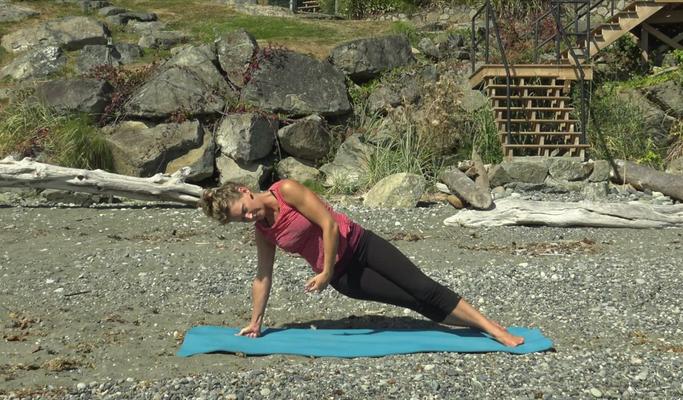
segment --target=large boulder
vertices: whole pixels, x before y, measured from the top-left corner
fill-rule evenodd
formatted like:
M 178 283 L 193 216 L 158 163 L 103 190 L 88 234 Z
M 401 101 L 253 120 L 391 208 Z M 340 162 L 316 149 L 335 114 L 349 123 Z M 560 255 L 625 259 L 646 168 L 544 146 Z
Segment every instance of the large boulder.
M 671 80 L 645 89 L 645 94 L 648 99 L 662 108 L 667 112 L 667 114 L 675 116 L 677 118 L 683 118 L 683 85 L 677 81 Z
M 193 116 L 216 114 L 222 111 L 227 101 L 234 100 L 237 95 L 229 86 L 214 64 L 215 54 L 211 46 L 206 45 L 197 47 L 188 47 L 174 56 L 161 66 L 159 71 L 153 78 L 149 80 L 133 94 L 125 109 L 129 116 L 137 118 L 154 118 L 159 119 L 168 117 L 172 113 L 180 111 Z
M 585 163 L 580 160 L 568 157 L 558 157 L 554 158 L 549 158 L 547 162 L 549 173 L 551 177 L 556 179 L 570 181 L 584 180 L 591 174 L 593 166 L 591 163 Z
M 155 13 L 137 12 L 123 12 L 110 15 L 105 18 L 108 23 L 114 25 L 126 25 L 129 21 L 150 22 L 157 20 L 157 16 Z
M 62 69 L 66 63 L 66 58 L 60 48 L 55 46 L 46 46 L 32 49 L 19 56 L 0 70 L 0 79 L 9 77 L 17 81 L 21 81 L 44 78 Z
M 117 67 L 121 64 L 119 60 L 120 59 L 120 55 L 114 46 L 104 45 L 86 45 L 80 52 L 76 61 L 76 70 L 82 74 L 89 72 L 92 68 L 103 65 L 113 67 Z
M 511 180 L 511 182 L 518 182 L 534 184 L 542 184 L 545 180 L 548 174 L 548 168 L 543 160 L 539 160 L 528 158 L 502 162 L 501 165 Z
M 330 56 L 331 62 L 356 82 L 363 82 L 371 79 L 386 71 L 413 63 L 415 60 L 412 54 L 412 49 L 407 39 L 402 36 L 388 36 L 356 40 L 339 45 L 333 49 Z
M 405 173 L 399 173 L 386 177 L 381 180 L 365 195 L 363 204 L 368 207 L 377 208 L 414 208 L 424 192 L 426 185 L 426 181 L 424 177 L 420 175 Z
M 191 149 L 185 154 L 169 162 L 166 168 L 165 174 L 172 174 L 184 167 L 190 167 L 190 173 L 185 177 L 185 181 L 190 182 L 200 182 L 213 176 L 214 172 L 215 156 L 215 142 L 212 134 L 205 132 L 203 138 L 203 142 L 200 147 Z
M 588 179 L 589 182 L 604 182 L 609 181 L 610 175 L 611 167 L 609 162 L 605 160 L 597 160 L 593 162 L 592 172 Z
M 108 82 L 94 79 L 65 79 L 45 82 L 36 88 L 36 95 L 45 105 L 62 113 L 81 112 L 93 115 L 101 115 L 111 99 L 113 88 Z
M 319 170 L 293 157 L 287 157 L 279 162 L 277 165 L 276 170 L 278 177 L 282 179 L 292 179 L 303 183 L 317 181 L 321 173 Z
M 39 15 L 39 13 L 34 10 L 30 8 L 0 1 L 0 23 L 14 22 L 18 22 L 33 16 Z
M 181 166 L 177 163 L 173 164 L 175 160 L 185 157 L 190 151 L 203 147 L 205 141 L 211 141 L 210 136 L 204 134 L 204 129 L 198 121 L 188 121 L 181 124 L 173 123 L 149 127 L 142 122 L 126 121 L 113 128 L 111 134 L 106 137 L 112 151 L 115 172 L 127 175 L 144 177 L 166 172 Z
M 161 49 L 165 50 L 182 43 L 186 43 L 191 38 L 188 34 L 178 31 L 159 31 L 151 30 L 149 31 L 145 31 L 139 40 L 138 45 L 143 48 Z
M 143 52 L 141 47 L 135 44 L 125 43 L 116 43 L 114 47 L 119 57 L 118 61 L 122 64 L 128 64 L 136 62 L 143 56 Z
M 323 165 L 319 170 L 325 174 L 324 185 L 330 187 L 336 187 L 354 190 L 361 184 L 361 180 L 367 170 L 369 158 L 373 150 L 372 146 L 363 142 L 359 135 L 352 135 L 344 141 L 337 151 L 336 155 L 333 162 Z
M 317 115 L 313 115 L 302 119 L 280 129 L 277 133 L 279 143 L 286 152 L 296 157 L 311 161 L 317 161 L 330 153 L 332 137 L 324 119 Z
M 268 111 L 296 116 L 315 114 L 319 114 L 323 116 L 334 116 L 348 114 L 352 109 L 348 96 L 344 75 L 327 62 L 322 62 L 305 55 L 287 51 L 277 50 L 266 52 L 261 50 L 258 57 L 258 69 L 251 71 L 251 78 L 242 91 L 242 99 Z
M 108 32 L 105 26 L 100 22 L 92 18 L 79 16 L 62 18 L 45 22 L 35 27 L 24 28 L 7 34 L 2 37 L 1 44 L 8 51 L 14 53 L 24 51 L 39 45 L 44 46 L 49 45 L 62 47 L 67 50 L 77 50 L 88 44 L 107 44 Z
M 272 171 L 272 167 L 261 162 L 254 162 L 240 163 L 223 154 L 216 159 L 216 166 L 219 172 L 219 180 L 220 184 L 231 182 L 241 184 L 250 188 L 253 190 L 257 190 L 263 186 L 268 180 Z
M 216 48 L 219 62 L 222 69 L 225 73 L 230 82 L 239 87 L 242 87 L 245 81 L 245 75 L 249 67 L 253 57 L 258 50 L 258 46 L 254 37 L 243 29 L 239 29 L 221 36 L 216 42 Z
M 239 162 L 244 163 L 248 163 L 262 158 L 268 155 L 272 151 L 275 138 L 277 132 L 278 122 L 267 118 L 259 114 L 253 113 L 245 113 L 241 114 L 231 114 L 224 117 L 216 133 L 216 141 L 222 153 Z

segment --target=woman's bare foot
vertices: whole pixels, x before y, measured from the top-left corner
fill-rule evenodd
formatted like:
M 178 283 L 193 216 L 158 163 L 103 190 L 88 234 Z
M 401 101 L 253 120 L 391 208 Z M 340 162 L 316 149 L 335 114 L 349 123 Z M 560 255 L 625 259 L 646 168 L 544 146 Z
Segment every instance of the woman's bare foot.
M 511 333 L 497 323 L 492 321 L 492 325 L 496 328 L 489 332 L 494 339 L 498 341 L 502 344 L 506 346 L 513 347 L 520 345 L 524 343 L 524 337 L 512 335 Z

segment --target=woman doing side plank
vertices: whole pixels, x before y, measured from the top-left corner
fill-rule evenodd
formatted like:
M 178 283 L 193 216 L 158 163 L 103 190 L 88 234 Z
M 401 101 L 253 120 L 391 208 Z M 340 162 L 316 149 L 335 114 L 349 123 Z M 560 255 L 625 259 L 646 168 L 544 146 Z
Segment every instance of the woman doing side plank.
M 235 222 L 254 222 L 258 264 L 257 273 L 252 286 L 253 311 L 250 323 L 238 333 L 253 338 L 260 336 L 262 323 L 270 292 L 276 247 L 302 256 L 313 268 L 315 275 L 306 282 L 304 290 L 319 293 L 329 285 L 350 298 L 382 302 L 411 309 L 436 322 L 447 325 L 472 327 L 486 332 L 506 346 L 516 346 L 524 342 L 524 338 L 513 335 L 497 323 L 485 317 L 457 294 L 426 276 L 409 259 L 390 243 L 354 222 L 344 214 L 336 212 L 309 189 L 294 180 L 281 180 L 272 185 L 268 191 L 256 193 L 243 186 L 229 183 L 215 189 L 208 189 L 203 192 L 200 206 L 206 214 L 222 223 Z

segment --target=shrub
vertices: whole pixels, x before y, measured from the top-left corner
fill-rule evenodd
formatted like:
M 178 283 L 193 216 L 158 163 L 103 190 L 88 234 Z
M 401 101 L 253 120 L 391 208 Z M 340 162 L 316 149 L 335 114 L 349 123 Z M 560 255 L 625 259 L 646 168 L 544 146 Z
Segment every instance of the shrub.
M 15 155 L 21 157 L 34 157 L 48 163 L 69 167 L 91 169 L 111 169 L 112 163 L 110 150 L 103 135 L 96 127 L 92 126 L 89 117 L 85 115 L 77 115 L 63 116 L 41 105 L 31 98 L 29 92 L 25 92 L 18 95 L 17 99 L 0 111 L 0 158 L 10 155 Z
M 588 133 L 591 157 L 599 159 L 620 159 L 636 161 L 657 168 L 661 167 L 664 159 L 666 149 L 657 146 L 645 128 L 646 124 L 645 118 L 641 110 L 633 103 L 617 95 L 616 88 L 607 86 L 596 92 L 591 101 L 591 126 Z

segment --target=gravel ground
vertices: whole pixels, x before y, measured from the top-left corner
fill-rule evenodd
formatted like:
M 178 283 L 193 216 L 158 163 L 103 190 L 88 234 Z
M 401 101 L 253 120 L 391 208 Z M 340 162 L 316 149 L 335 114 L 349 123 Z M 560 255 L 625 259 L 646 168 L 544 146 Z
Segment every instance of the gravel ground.
M 160 204 L 132 203 L 86 207 L 0 206 L 0 398 L 139 399 L 193 398 L 204 399 L 435 399 L 468 398 L 547 399 L 606 398 L 683 398 L 682 230 L 576 229 L 537 227 L 478 229 L 446 227 L 442 221 L 456 212 L 448 205 L 432 204 L 409 210 L 369 210 L 347 201 L 338 205 L 360 223 L 394 242 L 429 275 L 455 289 L 491 317 L 506 325 L 537 327 L 555 341 L 555 351 L 529 355 L 432 353 L 356 359 L 311 358 L 290 356 L 242 357 L 235 355 L 203 355 L 185 359 L 174 356 L 184 332 L 195 324 L 243 326 L 250 316 L 250 285 L 256 262 L 250 225 L 218 226 L 193 209 Z M 331 288 L 319 295 L 305 294 L 302 286 L 311 273 L 304 260 L 279 253 L 275 269 L 275 282 L 266 319 L 267 326 L 366 327 L 424 327 L 430 324 L 409 310 L 344 298 Z M 563 195 L 521 194 L 529 197 L 560 200 Z M 611 195 L 612 200 L 629 199 L 628 195 Z

